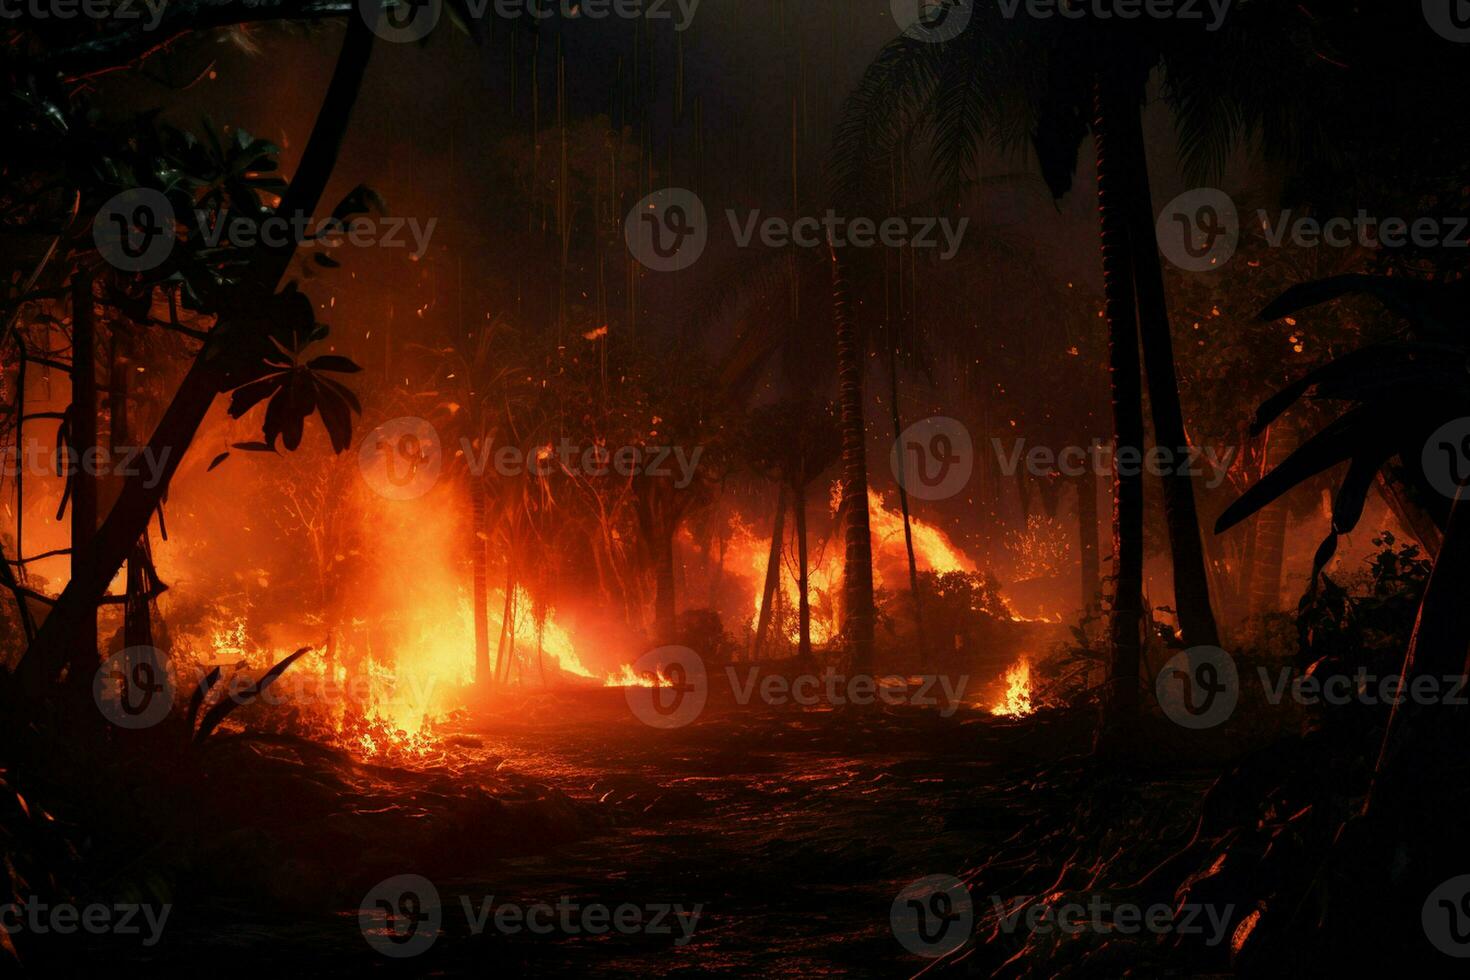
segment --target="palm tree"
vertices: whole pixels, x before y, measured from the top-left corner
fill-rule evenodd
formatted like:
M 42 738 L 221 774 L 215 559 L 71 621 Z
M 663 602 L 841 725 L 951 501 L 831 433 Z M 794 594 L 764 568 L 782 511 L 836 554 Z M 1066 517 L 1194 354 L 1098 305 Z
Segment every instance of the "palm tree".
M 838 369 L 840 417 L 842 486 L 840 508 L 845 518 L 844 587 L 843 627 L 853 672 L 871 672 L 874 660 L 875 610 L 867 480 L 866 433 L 864 418 L 864 342 L 852 319 L 849 286 L 844 266 L 835 248 L 830 248 L 833 294 L 832 299 Z
M 1272 85 L 1288 86 L 1290 72 L 1253 72 L 1251 66 L 1270 64 L 1293 44 L 1286 18 L 1308 19 L 1306 12 L 1283 0 L 1233 10 L 1225 29 L 1211 34 L 1197 21 L 1149 19 L 1127 22 L 1064 18 L 1007 18 L 998 5 L 977 6 L 967 32 L 944 44 L 904 35 L 884 47 L 850 97 L 834 143 L 833 177 L 840 199 L 854 213 L 881 197 L 878 188 L 896 159 L 927 139 L 934 175 L 953 189 L 977 182 L 982 144 L 1011 149 L 1029 145 L 1054 197 L 1070 191 L 1082 142 L 1090 133 L 1095 142 L 1116 451 L 1142 450 L 1143 433 L 1138 353 L 1142 350 L 1156 443 L 1173 454 L 1187 449 L 1151 203 L 1141 111 L 1153 68 L 1161 67 L 1187 166 L 1194 174 L 1218 169 L 1237 137 L 1258 124 L 1270 145 L 1307 142 L 1312 126 L 1296 132 Z M 1191 645 L 1218 643 L 1189 467 L 1175 466 L 1163 481 L 1163 503 L 1174 569 L 1176 601 L 1183 641 Z M 1141 616 L 1142 481 L 1139 475 L 1114 474 L 1114 529 L 1117 585 L 1114 600 L 1114 678 L 1118 685 L 1136 687 Z M 1137 693 L 1117 692 L 1125 712 Z

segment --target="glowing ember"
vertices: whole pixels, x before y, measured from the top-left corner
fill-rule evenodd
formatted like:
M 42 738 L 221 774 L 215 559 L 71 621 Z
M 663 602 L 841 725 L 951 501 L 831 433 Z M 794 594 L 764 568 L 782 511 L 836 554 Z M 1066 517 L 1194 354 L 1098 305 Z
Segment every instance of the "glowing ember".
M 1023 657 L 1007 669 L 1004 678 L 1006 690 L 1002 698 L 991 710 L 993 715 L 1016 718 L 1026 717 L 1034 712 L 1032 700 L 1032 670 L 1028 659 Z

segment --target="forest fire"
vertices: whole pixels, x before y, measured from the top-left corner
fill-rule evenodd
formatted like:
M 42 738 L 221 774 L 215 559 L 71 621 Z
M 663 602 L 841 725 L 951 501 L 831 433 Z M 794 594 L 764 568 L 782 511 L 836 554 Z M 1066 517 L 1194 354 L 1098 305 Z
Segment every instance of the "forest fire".
M 991 713 L 998 716 L 1018 719 L 1031 715 L 1034 710 L 1032 699 L 1032 667 L 1029 658 L 1024 657 L 1008 667 L 1002 679 L 1005 689 L 1000 699 L 991 709 Z
M 0 19 L 0 264 L 0 976 L 168 977 L 224 957 L 227 972 L 308 976 L 1105 978 L 1453 975 L 1470 956 L 1470 713 L 1463 708 L 1470 649 L 1470 86 L 1470 21 L 1458 0 L 1094 0 L 1054 3 L 894 0 L 890 2 L 290 0 L 127 1 L 13 0 Z

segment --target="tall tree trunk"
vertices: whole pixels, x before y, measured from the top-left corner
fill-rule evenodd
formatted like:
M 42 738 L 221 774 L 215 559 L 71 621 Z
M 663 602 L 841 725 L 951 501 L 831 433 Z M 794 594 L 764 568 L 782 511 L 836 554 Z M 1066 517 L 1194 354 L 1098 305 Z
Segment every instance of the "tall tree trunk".
M 659 530 L 655 556 L 655 628 L 659 644 L 673 643 L 676 638 L 676 590 L 674 560 L 674 528 Z
M 1138 720 L 1142 619 L 1143 486 L 1141 465 L 1144 435 L 1136 302 L 1127 209 L 1128 188 L 1128 152 L 1118 152 L 1113 141 L 1113 120 L 1138 114 L 1128 88 L 1106 73 L 1097 80 L 1094 125 L 1106 320 L 1109 331 L 1110 388 L 1114 429 L 1113 525 L 1114 591 L 1110 629 L 1111 660 L 1097 747 L 1104 754 L 1129 745 Z M 1130 466 L 1118 466 L 1117 459 L 1123 459 Z
M 473 590 L 475 645 L 474 678 L 478 686 L 487 686 L 490 681 L 490 668 L 488 626 L 488 545 L 489 533 L 485 489 L 478 478 L 472 478 L 469 486 L 473 519 L 471 550 Z
M 1279 499 L 1258 513 L 1255 520 L 1255 541 L 1253 567 L 1251 575 L 1250 612 L 1255 615 L 1279 611 L 1281 607 L 1281 586 L 1287 523 L 1287 503 Z M 1264 454 L 1263 473 L 1269 473 L 1282 463 L 1296 448 L 1297 441 L 1294 430 L 1279 419 L 1269 427 Z
M 1089 609 L 1097 601 L 1101 578 L 1100 559 L 1098 547 L 1099 535 L 1099 523 L 1097 503 L 1097 476 L 1090 468 L 1086 469 L 1075 481 L 1079 543 L 1078 547 L 1081 597 L 1081 610 Z
M 514 561 L 508 547 L 506 562 L 506 573 L 502 625 L 497 652 L 494 677 L 497 682 L 508 677 L 508 651 L 513 649 L 514 637 L 514 598 L 516 586 Z
M 864 346 L 852 321 L 848 284 L 834 247 L 831 251 L 834 314 L 839 382 L 840 425 L 842 438 L 842 509 L 846 515 L 844 574 L 844 627 L 853 671 L 871 672 L 874 658 L 874 607 L 871 541 L 867 495 L 866 442 L 863 396 Z
M 122 459 L 130 448 L 132 439 L 129 408 L 129 396 L 132 352 L 131 325 L 120 319 L 114 319 L 111 324 L 111 333 L 108 405 L 109 415 L 109 443 L 115 458 Z M 126 589 L 124 611 L 123 644 L 125 648 L 153 645 L 151 605 L 155 584 L 146 531 L 128 555 L 126 566 Z
M 810 660 L 812 656 L 811 635 L 811 617 L 809 595 L 809 563 L 807 533 L 807 513 L 806 484 L 793 487 L 793 509 L 797 542 L 798 562 L 798 615 L 799 633 L 798 656 L 804 660 Z
M 71 484 L 71 523 L 70 562 L 72 579 L 87 579 L 93 575 L 91 545 L 97 531 L 99 496 L 97 457 L 100 448 L 98 428 L 98 396 L 96 378 L 96 327 L 92 273 L 80 266 L 74 275 L 71 294 L 72 326 L 71 404 L 69 413 Z M 76 670 L 83 671 L 88 684 L 98 658 L 97 602 L 94 598 L 71 620 L 73 641 L 70 659 Z
M 1121 105 L 1109 123 L 1122 171 L 1117 176 L 1128 184 L 1120 189 L 1131 235 L 1140 338 L 1156 445 L 1167 450 L 1171 462 L 1162 478 L 1162 495 L 1173 569 L 1175 604 L 1184 641 L 1187 646 L 1218 645 L 1218 630 L 1210 600 L 1209 582 L 1200 532 L 1188 446 L 1179 395 L 1169 318 L 1158 246 L 1140 115 L 1147 70 L 1138 75 L 1131 105 Z
M 786 486 L 784 481 L 778 485 L 778 495 L 760 608 L 751 656 L 754 661 L 761 658 L 774 608 L 773 603 L 779 583 L 786 502 Z
M 912 533 L 909 500 L 904 481 L 898 480 L 898 490 L 903 522 L 912 600 L 914 611 L 919 662 L 920 666 L 926 663 L 928 653 L 924 630 L 922 605 Z M 895 440 L 900 440 L 902 433 L 901 415 L 898 403 L 898 385 L 896 352 L 890 344 L 889 357 L 890 397 L 891 414 Z
M 131 476 L 79 562 L 83 573 L 70 579 L 17 669 L 20 679 L 28 691 L 38 693 L 54 679 L 67 659 L 67 625 L 80 621 L 98 602 L 158 508 L 176 470 L 226 379 L 220 364 L 229 358 L 197 356 L 155 429 L 147 448 L 161 464 L 155 480 Z M 314 213 L 338 156 L 367 65 L 374 35 L 365 17 L 348 17 L 343 48 L 300 165 L 276 212 L 289 220 Z M 227 344 L 239 321 L 255 313 L 256 298 L 273 292 L 288 268 L 296 247 L 295 236 L 286 236 L 287 243 L 278 248 L 262 247 L 252 259 L 249 282 L 240 287 L 241 295 L 215 326 L 218 342 Z

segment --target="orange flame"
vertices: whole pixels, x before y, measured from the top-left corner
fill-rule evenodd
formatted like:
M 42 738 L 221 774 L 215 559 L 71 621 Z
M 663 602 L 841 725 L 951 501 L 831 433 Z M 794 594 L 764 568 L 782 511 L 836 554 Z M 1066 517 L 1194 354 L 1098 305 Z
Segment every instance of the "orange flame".
M 1024 656 L 1006 670 L 1004 677 L 1006 690 L 1002 698 L 991 710 L 993 715 L 1015 718 L 1026 717 L 1034 712 L 1032 697 L 1032 671 L 1030 661 Z

